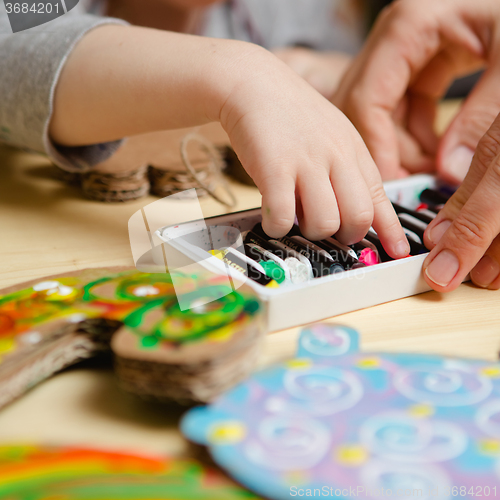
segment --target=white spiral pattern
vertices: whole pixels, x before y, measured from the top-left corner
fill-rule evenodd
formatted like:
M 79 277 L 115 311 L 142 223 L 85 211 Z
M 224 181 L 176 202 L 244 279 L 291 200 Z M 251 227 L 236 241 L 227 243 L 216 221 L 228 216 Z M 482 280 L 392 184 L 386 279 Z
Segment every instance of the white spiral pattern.
M 491 394 L 493 387 L 491 379 L 479 375 L 470 369 L 465 368 L 462 364 L 443 363 L 443 368 L 425 367 L 407 370 L 402 369 L 395 373 L 393 381 L 395 388 L 403 395 L 412 401 L 428 403 L 436 406 L 453 407 L 473 405 L 485 399 Z
M 342 327 L 333 327 L 326 325 L 317 325 L 312 329 L 305 329 L 300 338 L 301 347 L 313 355 L 329 357 L 340 356 L 348 352 L 351 345 L 351 338 L 348 332 Z
M 372 417 L 365 421 L 359 431 L 360 442 L 374 454 L 389 460 L 411 463 L 420 463 L 442 462 L 450 460 L 463 454 L 467 448 L 468 440 L 466 432 L 458 426 L 448 421 L 430 420 L 411 417 L 402 412 L 387 412 Z
M 450 479 L 444 470 L 435 465 L 422 465 L 417 468 L 409 464 L 402 464 L 380 460 L 370 460 L 362 469 L 360 473 L 361 482 L 367 491 L 380 491 L 383 489 L 386 493 L 384 497 L 391 496 L 397 498 L 401 497 L 422 499 L 431 498 L 434 500 L 447 500 L 446 491 L 450 491 L 451 483 Z M 411 489 L 411 495 L 402 494 L 398 495 L 398 490 L 405 492 Z M 387 490 L 391 490 L 392 495 L 388 494 Z
M 333 367 L 315 366 L 304 370 L 291 370 L 286 373 L 283 380 L 284 387 L 293 399 L 286 402 L 285 410 L 300 413 L 304 413 L 317 416 L 331 415 L 352 408 L 362 399 L 364 391 L 362 384 L 358 377 L 349 371 Z
M 494 438 L 500 438 L 500 399 L 493 399 L 479 408 L 475 416 L 476 425 L 485 433 Z
M 247 458 L 255 464 L 269 469 L 282 471 L 308 469 L 318 464 L 327 453 L 331 445 L 331 433 L 326 425 L 314 419 L 299 419 L 275 417 L 268 417 L 261 421 L 257 430 L 257 437 L 248 439 L 244 446 L 244 452 Z

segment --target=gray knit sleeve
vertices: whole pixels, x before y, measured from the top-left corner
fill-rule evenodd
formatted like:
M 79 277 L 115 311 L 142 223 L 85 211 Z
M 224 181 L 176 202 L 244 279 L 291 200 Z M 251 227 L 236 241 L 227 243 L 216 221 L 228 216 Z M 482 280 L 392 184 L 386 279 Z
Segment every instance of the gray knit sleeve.
M 121 141 L 78 147 L 60 147 L 53 143 L 48 136 L 48 127 L 52 112 L 54 93 L 59 76 L 67 58 L 80 39 L 90 30 L 100 25 L 112 23 L 127 24 L 115 19 L 104 18 L 82 13 L 76 9 L 46 24 L 13 34 L 11 30 L 4 3 L 0 1 L 0 142 L 46 154 L 57 164 L 65 169 L 73 171 L 84 171 L 111 156 L 120 145 Z

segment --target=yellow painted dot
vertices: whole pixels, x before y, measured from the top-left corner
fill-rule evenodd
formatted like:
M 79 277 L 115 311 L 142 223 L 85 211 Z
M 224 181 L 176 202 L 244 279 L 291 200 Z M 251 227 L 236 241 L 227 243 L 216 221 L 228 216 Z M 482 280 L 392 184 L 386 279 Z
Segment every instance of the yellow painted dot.
M 0 354 L 5 354 L 15 349 L 15 343 L 13 338 L 6 338 L 4 339 L 0 339 Z
M 312 364 L 312 363 L 311 359 L 305 358 L 295 358 L 297 359 L 292 359 L 286 362 L 286 364 L 287 368 L 292 369 L 304 369 L 309 368 Z
M 337 461 L 341 464 L 345 466 L 349 466 L 354 467 L 362 465 L 368 458 L 368 453 L 366 449 L 359 445 L 341 445 L 335 452 L 335 456 Z
M 487 367 L 482 369 L 481 371 L 482 375 L 492 378 L 500 378 L 500 367 L 498 366 L 490 366 L 492 367 Z
M 266 288 L 278 288 L 280 287 L 279 283 L 274 280 L 271 280 L 266 286 Z
M 288 484 L 293 485 L 300 485 L 305 484 L 309 482 L 309 475 L 305 472 L 301 470 L 297 470 L 295 471 L 291 471 L 287 473 L 284 475 L 284 479 Z
M 228 325 L 212 332 L 208 336 L 207 334 L 207 339 L 217 342 L 222 342 L 230 339 L 235 333 L 237 331 L 233 322 L 233 324 Z
M 479 449 L 481 453 L 489 455 L 500 455 L 500 440 L 490 439 L 488 440 L 483 440 L 479 442 Z
M 358 367 L 364 369 L 370 369 L 377 368 L 380 366 L 380 362 L 379 358 L 365 358 L 358 361 L 357 364 Z
M 51 302 L 70 301 L 77 297 L 79 291 L 74 288 L 62 285 L 61 285 L 56 288 L 46 291 L 46 300 Z
M 210 431 L 208 438 L 211 443 L 221 445 L 226 445 L 235 444 L 243 440 L 246 434 L 246 427 L 241 423 L 237 421 L 228 421 L 215 424 Z
M 408 411 L 411 416 L 419 418 L 424 418 L 432 416 L 435 412 L 435 408 L 430 405 L 424 404 L 417 404 L 409 407 Z

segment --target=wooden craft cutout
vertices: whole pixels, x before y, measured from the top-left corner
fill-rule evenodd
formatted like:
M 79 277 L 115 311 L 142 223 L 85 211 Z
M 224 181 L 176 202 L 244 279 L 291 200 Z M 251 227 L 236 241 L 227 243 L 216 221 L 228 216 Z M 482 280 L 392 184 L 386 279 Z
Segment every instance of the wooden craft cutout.
M 297 358 L 257 373 L 208 406 L 190 410 L 182 421 L 182 430 L 190 440 L 208 447 L 213 459 L 236 480 L 258 494 L 271 499 L 287 499 L 291 497 L 444 499 L 485 497 L 494 499 L 500 495 L 500 363 L 412 354 L 383 354 L 358 352 L 357 333 L 346 327 L 320 324 L 304 329 L 300 337 Z
M 158 131 L 132 136 L 122 143 L 114 154 L 85 173 L 68 172 L 58 167 L 54 167 L 54 176 L 68 184 L 81 188 L 87 198 L 105 202 L 123 202 L 140 198 L 149 193 L 163 198 L 195 187 L 198 198 L 207 194 L 199 183 L 186 168 L 180 153 L 180 144 L 186 135 L 196 132 L 204 137 L 223 152 L 229 143 L 229 139 L 219 123 L 212 123 L 199 127 L 165 131 Z M 205 151 L 198 144 L 192 143 L 188 149 L 189 160 L 197 178 L 212 190 L 216 188 L 219 182 L 220 173 Z
M 0 408 L 18 397 L 31 387 L 63 368 L 100 351 L 113 349 L 116 371 L 123 388 L 142 396 L 160 399 L 172 399 L 182 402 L 207 402 L 229 388 L 249 374 L 257 357 L 263 330 L 259 319 L 261 307 L 256 298 L 243 287 L 236 292 L 227 286 L 226 280 L 215 275 L 195 277 L 177 274 L 175 291 L 170 274 L 151 274 L 138 272 L 135 268 L 113 268 L 109 269 L 91 269 L 35 280 L 0 291 Z M 176 293 L 183 293 L 183 303 L 193 304 L 191 308 L 180 311 Z

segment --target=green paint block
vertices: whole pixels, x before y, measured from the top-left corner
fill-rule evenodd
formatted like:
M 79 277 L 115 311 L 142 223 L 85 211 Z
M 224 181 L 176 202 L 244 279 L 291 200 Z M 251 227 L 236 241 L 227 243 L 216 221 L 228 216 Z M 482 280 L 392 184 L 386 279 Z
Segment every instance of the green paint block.
M 264 269 L 267 276 L 273 278 L 280 285 L 285 279 L 285 272 L 276 262 L 269 260 L 271 261 L 260 261 L 259 263 Z
M 148 336 L 142 337 L 142 338 L 140 342 L 141 343 L 141 347 L 145 349 L 150 349 L 156 347 L 159 342 L 159 339 L 155 336 L 150 335 L 152 336 Z

